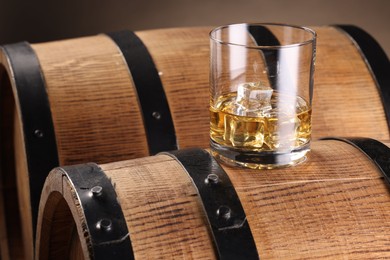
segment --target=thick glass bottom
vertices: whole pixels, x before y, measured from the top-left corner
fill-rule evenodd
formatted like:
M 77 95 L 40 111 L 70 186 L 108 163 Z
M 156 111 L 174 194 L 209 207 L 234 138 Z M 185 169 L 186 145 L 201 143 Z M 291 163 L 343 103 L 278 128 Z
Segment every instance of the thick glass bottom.
M 291 151 L 282 153 L 277 151 L 265 151 L 259 152 L 247 150 L 224 146 L 217 143 L 212 140 L 210 140 L 211 151 L 214 157 L 218 160 L 229 165 L 234 166 L 239 166 L 254 169 L 270 169 L 286 167 L 293 166 L 303 162 L 306 160 L 306 155 L 310 149 L 310 144 L 308 143 L 298 148 Z

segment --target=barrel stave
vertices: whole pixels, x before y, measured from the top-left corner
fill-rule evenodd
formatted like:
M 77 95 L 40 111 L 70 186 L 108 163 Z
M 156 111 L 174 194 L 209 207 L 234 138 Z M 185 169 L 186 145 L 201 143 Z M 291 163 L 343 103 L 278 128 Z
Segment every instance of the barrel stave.
M 136 91 L 122 53 L 111 39 L 104 35 L 93 36 L 47 43 L 32 44 L 40 64 L 50 104 L 50 110 L 52 114 L 60 163 L 64 165 L 94 161 L 98 163 L 105 163 L 145 156 L 149 154 L 145 131 Z M 352 136 L 368 136 L 378 139 L 389 139 L 389 131 L 377 83 L 369 65 L 356 43 L 345 33 L 331 26 L 312 27 L 318 32 L 317 53 L 313 106 L 313 139 L 329 135 Z M 208 58 L 209 52 L 208 33 L 212 27 L 200 27 L 196 28 L 175 28 L 136 32 L 149 50 L 159 72 L 172 114 L 178 144 L 180 148 L 195 147 L 208 147 L 209 140 L 208 81 Z M 19 248 L 25 248 L 23 254 L 32 255 L 32 231 L 29 184 L 27 180 L 30 173 L 26 167 L 28 155 L 25 151 L 23 124 L 20 113 L 20 105 L 13 75 L 11 62 L 3 51 L 0 51 L 1 117 L 1 140 L 2 146 L 1 159 L 2 179 L 0 197 L 4 202 L 4 213 L 0 215 L 0 227 L 8 227 L 0 230 L 1 248 L 16 244 L 15 249 L 1 249 L 4 256 L 9 250 L 12 259 L 23 253 Z M 322 164 L 317 166 L 317 176 L 325 171 Z M 18 205 L 9 202 L 18 197 Z M 351 170 L 347 168 L 338 170 L 343 172 Z
M 333 140 L 313 141 L 311 156 L 306 161 L 297 166 L 287 168 L 268 170 L 253 170 L 222 165 L 232 182 L 244 209 L 260 258 L 273 259 L 286 259 L 350 258 L 359 259 L 390 257 L 390 253 L 387 249 L 387 235 L 390 230 L 390 206 L 389 201 L 390 191 L 376 165 L 358 149 L 347 143 Z M 163 258 L 214 259 L 217 253 L 200 197 L 185 168 L 175 158 L 163 154 L 155 156 L 100 165 L 102 169 L 112 182 L 125 217 L 135 258 Z M 73 237 L 63 244 L 75 244 L 78 249 L 89 241 L 93 241 L 93 237 L 83 236 L 83 215 L 79 208 L 71 213 L 77 226 L 79 243 Z M 41 209 L 51 206 L 44 200 L 55 188 L 51 186 L 51 179 L 60 179 L 63 175 L 57 170 L 53 170 L 46 182 Z M 74 192 L 75 186 L 63 186 L 63 192 L 74 193 L 65 199 L 70 208 L 77 208 L 77 196 Z M 51 218 L 42 209 L 39 219 Z M 45 231 L 38 225 L 38 241 Z M 49 239 L 45 248 L 51 248 Z M 195 166 L 204 170 L 203 164 Z M 83 251 L 85 257 L 91 251 Z M 65 183 L 71 183 L 65 178 Z

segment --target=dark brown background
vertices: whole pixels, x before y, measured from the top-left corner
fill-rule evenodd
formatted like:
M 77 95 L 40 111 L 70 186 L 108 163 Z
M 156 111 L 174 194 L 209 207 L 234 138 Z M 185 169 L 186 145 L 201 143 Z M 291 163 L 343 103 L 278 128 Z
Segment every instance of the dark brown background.
M 41 42 L 82 36 L 125 29 L 140 30 L 171 27 L 214 25 L 239 22 L 275 22 L 302 25 L 353 24 L 361 27 L 371 34 L 381 45 L 390 57 L 390 0 L 260 0 L 61 0 L 0 0 L 0 44 L 11 43 L 18 41 L 25 40 L 32 42 Z

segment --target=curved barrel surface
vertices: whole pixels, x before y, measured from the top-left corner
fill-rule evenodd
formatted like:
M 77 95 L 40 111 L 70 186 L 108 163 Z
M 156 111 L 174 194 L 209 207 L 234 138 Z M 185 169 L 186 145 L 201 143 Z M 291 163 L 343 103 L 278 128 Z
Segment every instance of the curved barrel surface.
M 369 157 L 350 143 L 338 140 L 313 141 L 311 153 L 305 162 L 295 167 L 271 170 L 254 170 L 213 164 L 207 165 L 200 163 L 207 152 L 199 149 L 191 152 L 193 160 L 191 166 L 181 163 L 179 154 L 189 152 L 180 149 L 173 156 L 166 153 L 155 156 L 94 166 L 106 175 L 117 193 L 112 197 L 103 197 L 106 187 L 102 181 L 100 195 L 95 194 L 98 183 L 79 186 L 73 179 L 71 171 L 81 171 L 92 165 L 78 165 L 54 169 L 48 177 L 42 196 L 39 215 L 36 259 L 49 259 L 60 254 L 63 260 L 73 255 L 77 259 L 101 259 L 102 253 L 96 254 L 94 242 L 101 241 L 93 234 L 97 228 L 102 237 L 111 235 L 108 230 L 103 230 L 95 223 L 101 223 L 102 219 L 112 224 L 111 232 L 121 230 L 121 237 L 128 239 L 122 249 L 137 259 L 168 259 L 173 257 L 195 259 L 238 259 L 248 253 L 247 259 L 298 259 L 343 258 L 364 259 L 390 256 L 386 237 L 390 229 L 390 193 L 380 169 Z M 220 193 L 225 191 L 226 179 L 205 178 L 206 183 L 200 184 L 190 177 L 190 169 L 214 172 L 219 166 L 226 173 L 238 195 L 239 201 L 245 212 L 244 223 L 248 223 L 252 237 L 244 234 L 245 243 L 254 243 L 255 248 L 248 247 L 244 252 L 232 245 L 224 249 L 225 241 L 217 241 L 216 232 L 226 232 L 235 230 L 237 236 L 244 232 L 243 225 L 234 224 L 215 230 L 212 218 L 219 210 L 229 208 L 217 221 L 235 220 L 237 211 L 229 202 L 213 201 L 216 210 L 208 211 L 200 186 L 205 186 L 206 193 Z M 111 200 L 119 202 L 127 226 L 119 228 L 115 224 L 117 213 L 95 211 L 96 219 L 90 222 L 88 205 L 96 202 L 103 204 Z M 390 148 L 382 144 L 381 156 L 389 158 Z M 231 253 L 221 258 L 223 250 L 227 250 Z M 121 243 L 126 240 L 117 238 L 112 242 Z M 108 253 L 116 252 L 107 247 Z
M 19 72 L 9 51 L 12 46 L 2 46 L 0 53 L 1 156 L 0 225 L 1 250 L 4 259 L 32 258 L 32 241 L 41 188 L 49 169 L 57 166 L 89 162 L 103 163 L 147 156 L 157 152 L 150 150 L 147 121 L 158 122 L 165 115 L 156 111 L 147 114 L 139 96 L 132 72 L 126 61 L 125 52 L 112 37 L 101 35 L 38 44 L 24 45 L 30 47 L 38 64 L 41 78 L 48 103 L 45 113 L 51 114 L 53 136 L 35 124 L 43 113 L 25 108 L 26 98 L 36 108 L 34 95 L 22 95 L 18 79 Z M 366 136 L 382 140 L 389 138 L 388 124 L 380 92 L 370 66 L 354 40 L 344 31 L 332 26 L 314 27 L 318 34 L 314 97 L 313 102 L 313 139 L 329 135 L 348 136 Z M 142 31 L 135 33 L 149 52 L 162 85 L 173 126 L 176 148 L 198 147 L 209 147 L 209 86 L 209 44 L 208 33 L 212 27 L 197 28 L 178 28 Z M 58 159 L 50 162 L 41 156 L 36 159 L 38 153 L 45 154 L 41 142 L 46 142 L 56 147 L 56 154 L 49 154 Z M 37 143 L 38 148 L 30 150 L 30 142 Z M 43 166 L 42 170 L 33 170 L 32 165 Z M 159 150 L 171 150 L 168 146 Z

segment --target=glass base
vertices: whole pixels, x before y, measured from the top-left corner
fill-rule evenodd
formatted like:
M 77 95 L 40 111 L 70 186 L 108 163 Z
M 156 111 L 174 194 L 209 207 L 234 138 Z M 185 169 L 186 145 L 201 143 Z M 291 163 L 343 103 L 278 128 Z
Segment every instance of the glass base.
M 217 143 L 212 140 L 210 140 L 211 151 L 213 156 L 218 160 L 231 166 L 239 166 L 254 169 L 270 169 L 286 167 L 293 166 L 303 162 L 306 160 L 306 155 L 310 149 L 310 144 L 308 143 L 302 146 L 287 153 L 283 153 L 270 151 L 257 152 L 249 150 L 239 149 L 231 147 L 223 146 Z

